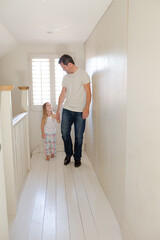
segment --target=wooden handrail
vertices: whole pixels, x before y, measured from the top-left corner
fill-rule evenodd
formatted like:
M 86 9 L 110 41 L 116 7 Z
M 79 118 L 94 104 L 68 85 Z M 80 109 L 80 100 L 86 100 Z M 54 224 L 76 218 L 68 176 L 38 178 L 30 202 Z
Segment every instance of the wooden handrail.
M 0 91 L 11 91 L 14 87 L 15 86 L 7 85 L 9 86 L 5 85 L 0 85 Z
M 21 90 L 28 90 L 29 88 L 29 86 L 19 86 L 18 88 Z

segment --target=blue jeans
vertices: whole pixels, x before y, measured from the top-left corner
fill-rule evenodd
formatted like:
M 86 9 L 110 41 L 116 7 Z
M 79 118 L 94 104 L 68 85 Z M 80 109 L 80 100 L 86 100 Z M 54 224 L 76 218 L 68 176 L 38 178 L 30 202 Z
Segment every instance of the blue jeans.
M 62 119 L 61 128 L 62 138 L 64 142 L 64 146 L 65 152 L 67 156 L 71 156 L 73 155 L 75 160 L 77 160 L 81 159 L 82 155 L 82 154 L 83 134 L 85 129 L 85 125 L 86 119 L 83 119 L 82 116 L 82 112 L 76 112 L 65 109 L 63 109 L 62 115 Z M 74 155 L 73 152 L 73 147 L 72 140 L 70 135 L 71 131 L 71 127 L 74 122 L 75 139 L 74 148 Z

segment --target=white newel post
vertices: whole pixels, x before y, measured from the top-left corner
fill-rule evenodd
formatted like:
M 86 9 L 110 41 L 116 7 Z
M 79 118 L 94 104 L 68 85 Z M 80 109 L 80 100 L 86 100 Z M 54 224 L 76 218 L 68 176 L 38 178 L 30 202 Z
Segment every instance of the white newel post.
M 28 110 L 28 93 L 29 87 L 27 86 L 21 86 L 17 87 L 21 90 L 21 112 L 27 112 Z
M 2 120 L 1 109 L 1 85 L 0 87 L 0 239 L 3 239 L 7 240 L 9 239 L 8 224 L 7 204 L 6 193 L 5 179 L 4 170 L 3 153 L 2 135 L 1 118 Z
M 28 112 L 28 94 L 29 86 L 21 86 L 17 87 L 21 90 L 21 112 Z M 27 137 L 26 135 L 27 146 L 26 146 L 28 150 L 27 152 L 28 164 L 28 169 L 30 170 L 31 165 L 30 162 L 30 153 L 29 138 L 29 125 L 28 114 L 26 120 Z
M 1 123 L 2 137 L 3 155 L 4 173 L 5 177 L 6 193 L 7 205 L 8 215 L 14 215 L 16 214 L 17 206 L 17 201 L 15 187 L 14 169 L 13 154 L 13 146 L 12 125 L 12 112 L 11 95 L 11 91 L 13 88 L 13 86 L 0 86 L 0 109 Z

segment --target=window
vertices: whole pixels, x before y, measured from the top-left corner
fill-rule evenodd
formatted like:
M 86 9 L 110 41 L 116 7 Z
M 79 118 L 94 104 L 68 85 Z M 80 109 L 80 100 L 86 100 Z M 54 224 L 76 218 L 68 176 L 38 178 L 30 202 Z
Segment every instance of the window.
M 33 101 L 33 105 L 43 105 L 43 103 L 52 101 L 51 100 L 50 93 L 50 63 L 49 59 L 45 58 L 33 58 L 32 61 L 32 83 Z
M 34 55 L 30 56 L 31 72 L 31 82 L 32 88 L 31 101 L 31 105 L 33 110 L 37 110 L 42 109 L 42 105 L 46 102 L 51 102 L 55 111 L 56 107 L 57 103 L 58 105 L 58 99 L 62 88 L 62 84 L 63 76 L 66 74 L 58 63 L 59 57 L 61 56 L 50 54 L 48 55 L 38 55 L 34 56 Z

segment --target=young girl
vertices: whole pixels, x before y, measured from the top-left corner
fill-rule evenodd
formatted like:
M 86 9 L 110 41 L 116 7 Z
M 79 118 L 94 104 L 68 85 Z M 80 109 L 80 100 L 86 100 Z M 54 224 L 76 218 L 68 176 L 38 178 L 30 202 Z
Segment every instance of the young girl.
M 47 102 L 43 104 L 43 114 L 41 124 L 42 137 L 44 140 L 44 145 L 46 157 L 46 160 L 48 160 L 51 158 L 49 157 L 54 158 L 54 157 L 56 153 L 56 116 L 52 111 L 52 107 L 50 103 L 48 102 Z M 57 122 L 59 122 L 58 119 Z M 51 156 L 50 155 L 51 153 Z

